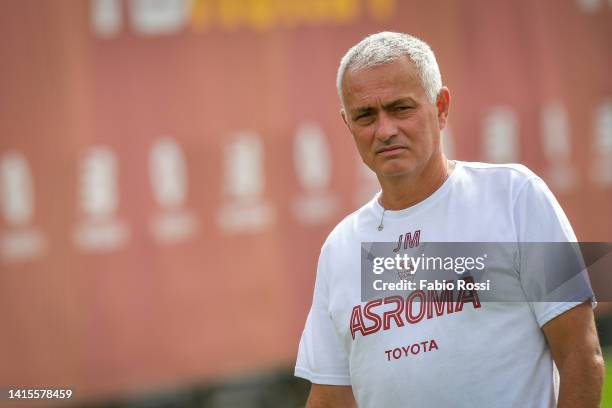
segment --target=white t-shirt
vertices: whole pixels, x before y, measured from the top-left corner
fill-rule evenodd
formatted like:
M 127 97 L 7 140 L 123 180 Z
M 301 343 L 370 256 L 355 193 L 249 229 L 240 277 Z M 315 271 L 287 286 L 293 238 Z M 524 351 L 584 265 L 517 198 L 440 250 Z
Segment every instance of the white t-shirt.
M 361 242 L 397 242 L 399 235 L 418 232 L 421 242 L 575 242 L 576 238 L 562 209 L 543 181 L 524 166 L 458 162 L 456 167 L 444 184 L 424 201 L 401 211 L 385 211 L 383 230 L 379 231 L 383 210 L 376 197 L 338 224 L 323 245 L 319 261 L 312 305 L 299 346 L 295 375 L 317 384 L 351 385 L 359 407 L 554 407 L 556 403 L 553 362 L 541 326 L 560 314 L 593 296 L 589 287 L 574 292 L 559 302 L 467 302 L 453 312 L 409 321 L 407 314 L 400 320 L 384 313 L 399 307 L 395 302 L 385 300 L 369 307 L 361 299 Z M 518 281 L 528 278 L 509 264 L 507 276 Z M 355 330 L 356 321 L 364 324 L 360 330 Z M 369 334 L 363 333 L 377 324 Z M 357 307 L 360 317 L 354 314 Z

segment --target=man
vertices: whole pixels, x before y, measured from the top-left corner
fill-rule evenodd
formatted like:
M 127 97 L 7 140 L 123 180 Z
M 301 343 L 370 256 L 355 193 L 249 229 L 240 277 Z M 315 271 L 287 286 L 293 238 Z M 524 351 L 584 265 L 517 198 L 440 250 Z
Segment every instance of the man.
M 440 131 L 446 126 L 451 98 L 449 90 L 444 87 L 434 54 L 426 43 L 406 34 L 383 32 L 365 38 L 342 57 L 336 84 L 342 104 L 341 115 L 365 164 L 376 173 L 382 189 L 373 200 L 338 224 L 323 245 L 319 259 L 313 302 L 301 340 L 295 374 L 313 382 L 307 407 L 409 407 L 554 407 L 577 407 L 595 407 L 599 404 L 603 375 L 603 361 L 594 325 L 590 288 L 578 291 L 562 302 L 468 302 L 455 310 L 437 317 L 428 311 L 427 318 L 416 319 L 401 298 L 387 297 L 365 304 L 361 300 L 361 242 L 396 242 L 404 237 L 423 242 L 569 242 L 576 240 L 565 214 L 543 181 L 523 166 L 448 161 L 442 152 Z M 502 265 L 497 271 L 521 288 L 533 272 Z M 553 359 L 561 378 L 556 390 Z

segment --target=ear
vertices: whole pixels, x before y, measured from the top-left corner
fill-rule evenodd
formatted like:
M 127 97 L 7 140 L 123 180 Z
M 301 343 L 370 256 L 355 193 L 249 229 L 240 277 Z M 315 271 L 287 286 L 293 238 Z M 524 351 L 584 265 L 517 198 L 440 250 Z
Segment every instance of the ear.
M 443 86 L 440 91 L 438 95 L 436 103 L 438 120 L 439 124 L 439 129 L 441 130 L 445 128 L 448 119 L 450 104 L 450 93 L 447 87 Z
M 349 130 L 350 130 L 350 126 L 349 126 L 346 114 L 344 108 L 341 108 L 340 113 L 343 120 L 343 121 Z

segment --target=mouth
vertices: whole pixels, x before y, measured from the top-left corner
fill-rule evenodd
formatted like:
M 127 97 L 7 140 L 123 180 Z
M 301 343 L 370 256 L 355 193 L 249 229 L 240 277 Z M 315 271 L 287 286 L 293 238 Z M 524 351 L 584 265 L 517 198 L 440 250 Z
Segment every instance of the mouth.
M 380 148 L 376 150 L 376 154 L 385 156 L 389 156 L 393 155 L 398 154 L 407 149 L 407 147 L 406 146 L 398 145 L 390 145 L 392 146 L 387 146 Z

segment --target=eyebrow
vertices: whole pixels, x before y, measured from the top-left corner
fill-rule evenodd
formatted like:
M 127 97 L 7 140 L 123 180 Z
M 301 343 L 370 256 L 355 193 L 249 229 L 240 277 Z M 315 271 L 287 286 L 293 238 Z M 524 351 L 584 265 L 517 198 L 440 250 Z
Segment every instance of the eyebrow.
M 362 107 L 355 109 L 351 111 L 351 115 L 352 117 L 356 117 L 361 115 L 363 114 L 367 114 L 371 113 L 375 110 L 373 107 L 365 106 L 367 107 Z
M 405 98 L 400 98 L 388 103 L 383 105 L 383 110 L 387 110 L 402 104 L 409 103 L 417 103 L 414 99 L 410 97 L 403 97 Z M 354 117 L 362 114 L 374 112 L 375 108 L 371 106 L 365 106 L 361 107 L 355 109 L 351 111 L 351 115 Z

